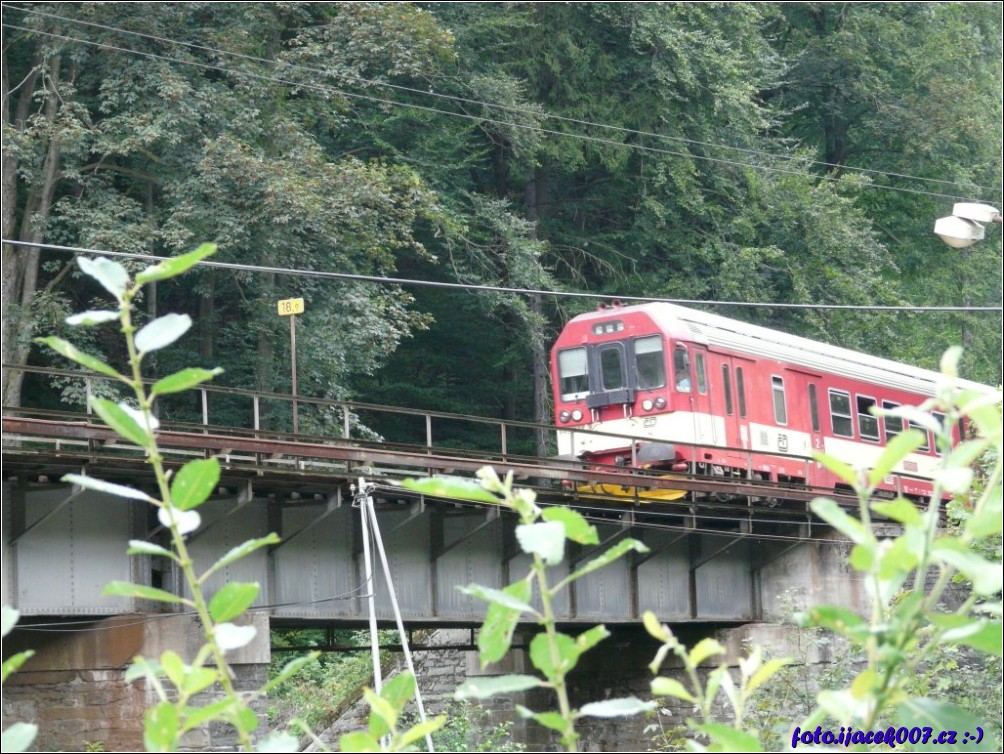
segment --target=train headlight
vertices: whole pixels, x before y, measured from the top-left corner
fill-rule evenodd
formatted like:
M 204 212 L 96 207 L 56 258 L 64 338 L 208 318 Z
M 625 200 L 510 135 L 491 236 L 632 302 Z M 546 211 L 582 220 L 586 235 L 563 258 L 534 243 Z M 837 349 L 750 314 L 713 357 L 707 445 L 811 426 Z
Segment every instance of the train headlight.
M 562 410 L 559 414 L 559 421 L 562 423 L 567 423 L 571 418 L 571 413 L 567 410 Z
M 656 409 L 663 410 L 666 406 L 666 399 L 661 396 L 656 398 L 654 404 Z
M 652 410 L 654 406 L 653 400 L 647 398 L 643 400 L 642 405 L 643 410 L 647 412 Z
M 582 420 L 583 415 L 582 410 L 576 409 L 572 411 L 571 416 L 572 420 L 577 422 Z

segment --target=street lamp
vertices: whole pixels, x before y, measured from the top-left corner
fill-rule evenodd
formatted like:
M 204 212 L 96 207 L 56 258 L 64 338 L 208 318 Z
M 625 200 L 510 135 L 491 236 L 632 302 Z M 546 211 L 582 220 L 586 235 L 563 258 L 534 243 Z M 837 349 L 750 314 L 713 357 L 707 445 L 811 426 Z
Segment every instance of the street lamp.
M 1002 216 L 997 209 L 988 205 L 973 203 L 956 203 L 953 208 L 953 216 L 938 219 L 935 224 L 934 231 L 948 246 L 955 248 L 965 248 L 984 238 L 984 226 L 980 223 L 994 222 L 998 224 L 1002 223 Z

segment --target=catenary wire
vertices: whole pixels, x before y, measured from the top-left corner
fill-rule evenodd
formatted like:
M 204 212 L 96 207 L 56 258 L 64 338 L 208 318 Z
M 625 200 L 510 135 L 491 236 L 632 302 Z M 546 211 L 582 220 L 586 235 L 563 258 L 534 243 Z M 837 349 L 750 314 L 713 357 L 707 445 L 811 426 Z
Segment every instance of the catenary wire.
M 211 64 L 184 60 L 154 53 L 140 51 L 76 37 L 32 29 L 5 22 L 2 27 L 152 59 L 214 71 L 230 75 L 240 76 L 287 85 L 395 107 L 400 107 L 498 125 L 559 137 L 573 138 L 604 145 L 685 158 L 749 169 L 805 177 L 809 174 L 803 171 L 760 165 L 666 149 L 647 145 L 627 143 L 612 139 L 582 134 L 574 134 L 520 123 L 495 121 L 490 118 L 379 97 L 349 92 L 329 86 L 288 80 L 245 71 L 239 71 Z M 971 198 L 953 194 L 946 194 L 896 186 L 865 183 L 860 187 L 955 200 Z M 817 180 L 838 183 L 844 183 L 840 177 L 824 175 L 810 175 Z
M 687 305 L 814 310 L 878 311 L 898 312 L 1003 312 L 1004 306 L 942 306 L 819 304 L 727 301 L 721 300 L 666 298 L 548 290 L 424 280 L 291 268 L 202 260 L 199 265 L 223 269 L 375 284 L 439 288 L 456 290 L 597 300 L 649 302 Z M 163 261 L 173 258 L 132 252 L 124 252 L 4 239 L 0 239 L 0 243 L 16 247 L 34 248 L 76 254 L 89 254 L 154 261 Z
M 277 67 L 282 66 L 294 70 L 340 78 L 372 87 L 382 87 L 433 98 L 563 122 L 637 136 L 719 149 L 775 159 L 799 161 L 829 169 L 836 168 L 848 171 L 958 187 L 957 182 L 940 179 L 831 163 L 815 160 L 803 160 L 797 156 L 780 154 L 646 131 L 538 111 L 530 108 L 495 103 L 370 79 L 345 73 L 332 74 L 321 69 L 282 60 L 274 60 L 146 33 L 49 13 L 36 9 L 6 4 L 4 7 L 28 14 L 57 20 L 167 44 Z M 994 191 L 988 187 L 972 186 L 981 191 Z M 691 155 L 696 159 L 704 159 L 700 156 Z M 230 71 L 237 76 L 240 71 Z M 576 134 L 564 134 L 574 138 Z

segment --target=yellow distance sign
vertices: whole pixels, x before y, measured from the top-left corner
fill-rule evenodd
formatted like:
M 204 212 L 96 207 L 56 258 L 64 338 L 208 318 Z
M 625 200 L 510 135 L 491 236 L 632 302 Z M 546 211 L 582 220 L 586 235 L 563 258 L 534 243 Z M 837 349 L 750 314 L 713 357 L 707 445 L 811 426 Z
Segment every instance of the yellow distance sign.
M 296 298 L 278 301 L 277 307 L 279 316 L 288 316 L 300 314 L 304 313 L 304 302 L 303 298 Z

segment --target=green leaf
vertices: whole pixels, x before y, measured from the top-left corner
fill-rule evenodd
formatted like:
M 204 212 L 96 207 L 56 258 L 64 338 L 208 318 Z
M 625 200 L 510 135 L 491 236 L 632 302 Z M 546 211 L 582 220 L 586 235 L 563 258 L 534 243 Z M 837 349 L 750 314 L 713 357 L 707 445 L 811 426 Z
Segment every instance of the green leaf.
M 183 733 L 193 729 L 211 720 L 224 720 L 229 718 L 229 712 L 241 702 L 238 698 L 225 697 L 219 701 L 199 707 L 185 707 L 182 728 Z
M 256 583 L 229 582 L 215 593 L 210 601 L 209 610 L 214 621 L 219 622 L 229 621 L 241 614 L 254 603 L 260 592 L 260 585 Z
M 788 658 L 773 658 L 764 663 L 752 676 L 747 686 L 747 693 L 751 693 L 776 674 L 780 669 L 794 662 Z
M 401 486 L 428 496 L 449 499 L 458 499 L 501 504 L 500 499 L 494 494 L 486 490 L 478 483 L 469 479 L 445 476 L 416 479 L 405 479 L 400 482 Z
M 388 700 L 376 695 L 371 689 L 365 689 L 364 694 L 365 700 L 370 707 L 369 724 L 369 731 L 373 736 L 378 738 L 387 734 L 395 727 L 400 713 Z
M 545 683 L 540 679 L 534 676 L 524 675 L 504 675 L 478 678 L 466 681 L 459 686 L 454 695 L 455 699 L 460 700 L 489 698 L 494 695 L 515 693 L 541 687 Z
M 224 622 L 226 623 L 220 623 L 215 627 L 214 634 L 217 644 L 224 652 L 243 647 L 253 641 L 257 633 L 256 629 L 253 625 L 238 626 L 232 623 Z
M 379 696 L 388 702 L 396 710 L 400 713 L 408 702 L 415 696 L 416 688 L 416 679 L 410 671 L 406 671 L 397 674 L 385 682 Z
M 138 658 L 125 670 L 124 679 L 127 684 L 139 679 L 144 678 L 152 681 L 163 676 L 164 673 L 158 661 L 141 658 Z
M 21 722 L 16 722 L 3 732 L 0 738 L 0 747 L 5 753 L 17 754 L 27 751 L 32 744 L 38 732 L 38 725 Z
M 696 703 L 696 699 L 692 695 L 681 682 L 675 679 L 666 677 L 657 677 L 651 683 L 651 692 L 654 696 L 663 697 L 674 697 L 692 703 Z
M 815 498 L 810 505 L 813 512 L 836 529 L 847 536 L 857 544 L 874 543 L 874 537 L 860 521 L 851 517 L 838 506 L 836 502 L 827 498 Z
M 113 321 L 117 321 L 120 316 L 119 312 L 103 310 L 90 310 L 84 312 L 75 314 L 67 317 L 65 321 L 69 326 L 93 326 Z
M 215 253 L 218 248 L 215 244 L 205 243 L 188 253 L 162 261 L 141 271 L 136 277 L 137 284 L 143 284 L 172 278 L 186 271 L 202 260 Z
M 721 723 L 702 723 L 694 728 L 706 734 L 711 742 L 711 751 L 741 752 L 762 752 L 763 750 L 759 740 L 756 735 L 744 731 Z
M 632 538 L 627 538 L 619 542 L 605 551 L 598 557 L 589 561 L 582 567 L 564 579 L 555 589 L 565 586 L 587 574 L 602 568 L 617 560 L 629 551 L 634 551 L 644 553 L 649 551 L 648 547 L 641 542 Z
M 508 590 L 499 590 L 474 584 L 463 587 L 456 587 L 460 592 L 501 606 L 505 608 L 523 613 L 536 613 L 535 609 L 528 603 L 515 597 Z
M 936 469 L 932 475 L 936 482 L 940 484 L 945 491 L 954 494 L 963 494 L 968 491 L 972 483 L 974 476 L 974 471 L 970 468 L 963 467 L 961 468 L 944 468 Z
M 924 436 L 916 430 L 910 429 L 895 436 L 887 445 L 877 460 L 875 465 L 869 474 L 869 485 L 874 488 L 881 483 L 894 467 L 907 457 L 910 453 L 921 447 L 925 440 Z
M 180 687 L 184 692 L 190 696 L 210 687 L 217 681 L 217 672 L 211 668 L 205 667 L 190 667 L 187 671 Z
M 342 752 L 381 752 L 382 748 L 377 738 L 365 731 L 356 731 L 342 736 L 339 740 L 339 750 Z
M 489 604 L 484 623 L 478 635 L 479 656 L 482 668 L 493 662 L 497 662 L 504 657 L 510 647 L 513 635 L 521 616 L 525 611 L 521 608 L 511 608 L 497 602 Z M 522 605 L 526 605 L 532 596 L 532 584 L 525 580 L 521 580 L 504 588 L 502 591 Z
M 937 559 L 954 567 L 968 579 L 972 582 L 974 593 L 984 596 L 989 596 L 1001 591 L 1004 586 L 1004 574 L 999 563 L 993 563 L 974 553 L 959 547 L 954 541 L 942 538 L 936 541 L 932 553 Z
M 576 638 L 576 643 L 581 653 L 588 651 L 598 644 L 598 643 L 611 635 L 610 631 L 603 625 L 598 625 L 580 634 Z
M 230 550 L 226 553 L 203 574 L 200 580 L 204 582 L 211 574 L 239 560 L 258 549 L 281 542 L 280 537 L 274 533 L 267 534 L 267 536 L 246 541 Z
M 74 474 L 66 474 L 60 480 L 81 487 L 122 497 L 149 502 L 155 502 L 150 496 L 138 490 L 91 477 Z
M 102 592 L 103 596 L 133 597 L 175 604 L 193 604 L 189 601 L 162 589 L 149 586 L 134 584 L 128 582 L 112 581 L 105 586 Z
M 423 738 L 427 735 L 430 735 L 444 726 L 447 720 L 447 715 L 440 715 L 423 722 L 418 723 L 406 731 L 400 734 L 400 745 L 403 749 L 413 743 Z
M 170 488 L 172 503 L 181 510 L 190 510 L 200 505 L 206 501 L 219 482 L 221 472 L 219 463 L 216 458 L 200 459 L 188 462 L 179 470 L 172 480 Z
M 720 643 L 713 639 L 709 638 L 704 638 L 689 651 L 688 658 L 689 664 L 695 667 L 699 665 L 705 660 L 716 655 L 725 654 L 725 649 Z
M 8 605 L 4 604 L 0 610 L 0 616 L 2 616 L 2 621 L 0 621 L 0 629 L 2 629 L 1 635 L 5 637 L 11 632 L 19 619 L 20 612 Z
M 166 506 L 158 508 L 158 521 L 166 528 L 175 528 L 179 534 L 184 535 L 197 530 L 201 524 L 201 516 L 195 511 L 182 511 L 175 507 Z
M 565 525 L 559 522 L 549 522 L 545 523 L 523 524 L 516 527 L 516 537 L 522 550 L 527 553 L 539 556 L 548 565 L 553 566 L 559 564 L 564 557 L 565 535 Z
M 185 333 L 191 326 L 192 322 L 190 317 L 185 314 L 170 313 L 151 321 L 135 334 L 135 346 L 142 353 L 146 353 L 163 348 L 173 343 Z
M 174 751 L 177 746 L 176 740 L 180 732 L 180 721 L 178 711 L 171 702 L 162 702 L 147 710 L 144 716 L 144 744 L 147 751 L 152 752 L 165 752 Z
M 541 517 L 548 522 L 559 522 L 564 525 L 566 537 L 579 544 L 588 545 L 594 545 L 599 544 L 599 537 L 596 527 L 588 523 L 580 513 L 565 507 L 557 506 L 544 509 Z
M 866 572 L 870 570 L 874 564 L 876 552 L 876 546 L 870 545 L 854 545 L 847 562 L 856 570 L 862 572 Z
M 132 414 L 124 410 L 123 407 L 110 400 L 96 397 L 92 397 L 90 402 L 94 410 L 107 425 L 122 437 L 141 447 L 149 449 L 153 443 L 153 436 L 136 419 Z
M 263 738 L 259 740 L 255 747 L 255 751 L 264 754 L 278 754 L 288 752 L 300 752 L 300 743 L 298 737 L 286 732 L 272 731 Z
M 173 560 L 177 560 L 177 556 L 172 552 L 156 544 L 142 540 L 130 540 L 127 554 L 132 555 L 146 555 L 167 557 Z
M 230 719 L 237 728 L 246 733 L 250 733 L 258 727 L 259 723 L 257 715 L 253 709 L 245 706 L 236 706 L 233 711 Z
M 812 606 L 803 616 L 807 619 L 802 622 L 803 627 L 822 627 L 859 642 L 864 640 L 870 632 L 870 627 L 867 621 L 848 609 L 835 606 Z
M 672 634 L 666 626 L 660 622 L 654 612 L 650 611 L 645 611 L 643 615 L 643 624 L 650 635 L 660 641 L 667 642 Z
M 96 280 L 110 293 L 118 300 L 121 300 L 127 288 L 129 281 L 128 271 L 122 265 L 103 257 L 98 257 L 93 259 L 85 257 L 77 257 L 77 264 L 83 272 Z
M 907 698 L 904 702 L 897 706 L 894 719 L 897 726 L 925 728 L 929 727 L 936 731 L 956 731 L 958 736 L 957 743 L 964 743 L 963 750 L 968 751 L 998 751 L 992 736 L 983 735 L 982 740 L 978 745 L 973 739 L 977 736 L 977 728 L 987 723 L 976 718 L 969 712 L 955 705 L 924 698 Z M 927 751 L 944 750 L 946 747 L 933 744 L 921 745 L 910 747 L 917 751 Z
M 91 355 L 81 351 L 69 342 L 57 337 L 50 336 L 42 338 L 37 338 L 36 342 L 47 345 L 61 355 L 91 370 L 126 383 L 131 382 L 128 378 L 118 372 L 110 366 Z
M 532 664 L 546 676 L 549 680 L 554 681 L 561 675 L 566 674 L 575 667 L 581 653 L 577 642 L 571 637 L 562 633 L 555 633 L 553 638 L 544 633 L 539 633 L 530 641 L 529 654 Z
M 178 654 L 169 650 L 162 653 L 160 659 L 160 666 L 166 676 L 177 688 L 181 688 L 184 682 L 185 675 L 188 669 Z
M 872 502 L 870 506 L 872 510 L 881 515 L 901 523 L 912 526 L 922 525 L 924 520 L 914 504 L 903 498 L 897 498 L 888 502 Z
M 1002 488 L 998 486 L 985 493 L 985 497 L 965 524 L 965 530 L 971 537 L 987 537 L 999 533 L 1004 525 L 1004 498 L 1002 498 Z
M 27 650 L 13 655 L 2 663 L 2 667 L 0 667 L 0 681 L 5 682 L 10 675 L 20 669 L 23 664 L 35 654 L 33 650 Z
M 569 731 L 570 723 L 558 712 L 549 712 L 537 713 L 521 705 L 515 705 L 515 711 L 523 718 L 533 719 L 541 725 L 552 730 L 565 734 Z
M 812 456 L 817 462 L 821 464 L 828 470 L 852 487 L 857 488 L 860 482 L 857 472 L 851 467 L 842 461 L 832 456 L 822 453 L 817 453 L 813 452 Z
M 970 646 L 988 654 L 993 654 L 999 657 L 1004 655 L 1004 631 L 1001 623 L 981 619 L 969 621 L 963 625 L 946 631 L 941 638 L 946 642 Z
M 599 702 L 589 703 L 580 708 L 579 715 L 604 718 L 625 717 L 653 710 L 657 707 L 656 702 L 644 702 L 634 697 L 611 699 Z
M 306 655 L 295 658 L 284 665 L 281 670 L 259 690 L 263 693 L 268 693 L 283 683 L 291 678 L 304 667 L 314 661 L 320 656 L 320 652 L 315 651 Z
M 186 368 L 159 380 L 151 387 L 151 395 L 164 395 L 178 393 L 210 380 L 224 371 L 222 368 L 218 367 L 211 370 L 196 368 Z

